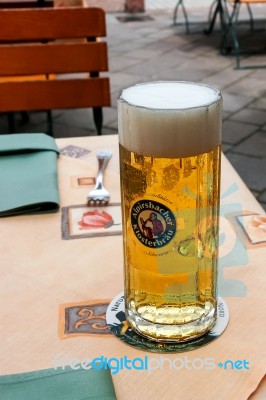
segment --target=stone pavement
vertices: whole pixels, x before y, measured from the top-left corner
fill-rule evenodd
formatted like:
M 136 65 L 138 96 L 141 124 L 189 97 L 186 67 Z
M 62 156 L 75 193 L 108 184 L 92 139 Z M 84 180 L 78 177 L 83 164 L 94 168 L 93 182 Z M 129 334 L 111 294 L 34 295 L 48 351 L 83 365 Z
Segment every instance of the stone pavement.
M 223 150 L 244 181 L 266 210 L 266 69 L 254 69 L 234 70 L 235 60 L 233 56 L 222 56 L 219 51 L 220 33 L 218 23 L 210 36 L 203 35 L 203 30 L 207 25 L 209 7 L 212 1 L 205 0 L 200 4 L 191 0 L 187 0 L 187 9 L 191 25 L 191 34 L 186 34 L 184 24 L 173 25 L 172 17 L 175 1 L 149 0 L 146 3 L 146 13 L 141 15 L 150 17 L 153 19 L 123 23 L 118 21 L 117 16 L 127 16 L 122 13 L 108 13 L 107 17 L 109 56 L 109 73 L 112 97 L 112 107 L 104 109 L 104 122 L 103 135 L 117 134 L 117 119 L 116 100 L 120 90 L 125 87 L 136 83 L 157 80 L 186 80 L 202 82 L 214 85 L 222 90 L 224 101 Z M 81 110 L 57 111 L 53 112 L 55 137 L 96 135 L 90 110 Z M 46 131 L 46 113 L 30 113 L 30 123 L 21 125 L 18 113 L 17 131 Z M 6 118 L 3 114 L 0 118 L 0 132 L 7 132 Z M 255 7 L 255 15 L 265 19 L 265 4 L 263 8 Z M 266 56 L 252 56 L 251 61 L 266 64 Z M 178 17 L 178 22 L 183 22 L 182 12 Z M 122 0 L 118 0 L 113 3 L 117 8 Z M 248 32 L 248 25 L 243 26 L 243 31 Z M 244 59 L 243 64 L 247 64 L 250 60 Z M 265 39 L 265 30 L 263 34 Z

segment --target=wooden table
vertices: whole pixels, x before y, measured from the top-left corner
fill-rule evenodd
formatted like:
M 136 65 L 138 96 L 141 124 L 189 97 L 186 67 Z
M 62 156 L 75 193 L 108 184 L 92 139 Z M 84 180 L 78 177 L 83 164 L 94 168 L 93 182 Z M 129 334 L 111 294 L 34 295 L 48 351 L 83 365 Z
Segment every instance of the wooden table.
M 97 170 L 96 152 L 101 149 L 111 150 L 113 154 L 105 175 L 106 187 L 111 191 L 111 203 L 120 203 L 119 185 L 118 138 L 114 136 L 61 139 L 57 141 L 59 148 L 64 150 L 58 161 L 61 211 L 55 214 L 1 218 L 1 235 L 0 282 L 1 304 L 0 358 L 1 374 L 23 372 L 54 367 L 57 358 L 66 363 L 74 358 L 115 357 L 161 357 L 162 355 L 140 351 L 123 343 L 110 334 L 70 333 L 66 328 L 64 317 L 66 307 L 81 306 L 99 302 L 107 303 L 123 290 L 122 235 L 117 235 L 82 238 L 62 239 L 62 214 L 70 207 L 86 204 L 86 196 Z M 262 383 L 252 399 L 261 399 L 266 397 L 265 381 L 261 381 L 266 368 L 263 353 L 265 346 L 265 310 L 264 302 L 265 298 L 265 267 L 266 245 L 251 245 L 239 227 L 228 224 L 227 233 L 232 238 L 239 234 L 247 243 L 248 264 L 244 266 L 238 265 L 225 269 L 224 279 L 236 279 L 244 282 L 248 290 L 247 297 L 225 297 L 230 310 L 229 326 L 221 337 L 201 349 L 180 354 L 165 354 L 171 361 L 177 357 L 190 359 L 212 357 L 218 361 L 220 357 L 248 360 L 253 368 L 249 371 L 222 371 L 218 367 L 212 371 L 170 370 L 166 368 L 150 372 L 124 370 L 112 376 L 118 399 L 195 399 L 225 399 L 244 400 Z M 240 204 L 244 212 L 262 214 L 262 209 L 227 160 L 222 158 L 222 204 Z M 252 315 L 253 307 L 258 310 Z

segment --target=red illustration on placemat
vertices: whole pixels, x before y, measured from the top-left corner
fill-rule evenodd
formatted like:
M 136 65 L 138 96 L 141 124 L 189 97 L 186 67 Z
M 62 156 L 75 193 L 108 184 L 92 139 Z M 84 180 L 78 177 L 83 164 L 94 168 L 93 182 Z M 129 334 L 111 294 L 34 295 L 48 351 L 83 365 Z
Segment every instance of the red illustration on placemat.
M 89 205 L 75 205 L 67 207 L 62 207 L 62 239 L 67 240 L 71 239 L 117 235 L 122 235 L 122 222 L 121 207 L 120 203 L 108 203 L 107 205 L 94 207 Z
M 82 216 L 82 220 L 78 222 L 79 228 L 80 230 L 84 230 L 102 228 L 107 228 L 111 227 L 114 223 L 113 219 L 111 215 L 105 211 L 99 211 L 95 209 L 96 210 L 84 212 Z

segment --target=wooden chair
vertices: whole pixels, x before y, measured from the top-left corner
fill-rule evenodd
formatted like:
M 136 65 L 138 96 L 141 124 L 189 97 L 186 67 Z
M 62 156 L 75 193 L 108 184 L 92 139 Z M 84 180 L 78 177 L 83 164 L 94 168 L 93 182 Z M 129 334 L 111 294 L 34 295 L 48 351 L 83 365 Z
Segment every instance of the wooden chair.
M 0 112 L 44 110 L 75 108 L 93 108 L 93 115 L 97 133 L 101 134 L 103 120 L 102 107 L 110 106 L 110 96 L 109 77 L 99 77 L 100 72 L 108 70 L 107 47 L 106 43 L 97 39 L 106 35 L 105 12 L 98 8 L 76 8 L 17 9 L 0 11 L 0 43 L 5 43 L 0 46 L 0 77 L 13 76 L 28 76 L 36 75 L 36 80 L 6 81 L 0 81 Z M 44 73 L 47 77 L 51 74 L 69 74 L 62 79 L 51 79 L 39 80 L 37 77 Z M 83 78 L 70 74 L 89 73 Z M 52 132 L 51 125 L 48 130 L 51 135 Z
M 46 7 L 53 7 L 54 5 L 54 1 L 52 0 L 31 0 L 33 1 L 27 0 L 10 0 L 8 1 L 0 0 L 0 9 L 5 8 L 3 9 L 10 8 L 25 8 Z M 15 123 L 14 114 L 13 112 L 9 112 L 8 114 L 7 112 L 8 120 L 9 132 L 14 132 L 15 130 Z M 28 123 L 29 121 L 29 116 L 28 112 L 24 111 L 25 112 L 21 112 L 21 119 L 23 123 Z M 52 120 L 51 119 L 51 111 L 47 112 L 48 121 Z
M 27 0 L 12 0 L 6 1 L 0 0 L 0 8 L 25 8 L 44 7 L 53 7 L 54 3 L 53 0 L 31 0 L 33 1 Z

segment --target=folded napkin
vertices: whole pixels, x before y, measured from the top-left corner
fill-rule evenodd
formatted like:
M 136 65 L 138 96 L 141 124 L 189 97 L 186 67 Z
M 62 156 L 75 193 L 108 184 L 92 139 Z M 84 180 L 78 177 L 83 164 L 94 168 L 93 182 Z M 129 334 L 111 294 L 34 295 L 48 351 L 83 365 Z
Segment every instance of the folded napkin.
M 58 210 L 59 206 L 59 195 L 57 181 L 57 158 L 59 151 L 53 138 L 43 133 L 34 133 L 30 134 L 20 134 L 0 135 L 0 186 L 1 190 L 0 203 L 0 217 L 29 213 L 39 213 L 54 212 Z
M 0 400 L 87 400 L 91 399 L 100 400 L 115 400 L 116 398 L 111 376 L 110 370 L 82 369 L 74 370 L 67 367 L 64 369 L 51 369 L 26 373 L 10 375 L 0 376 Z

